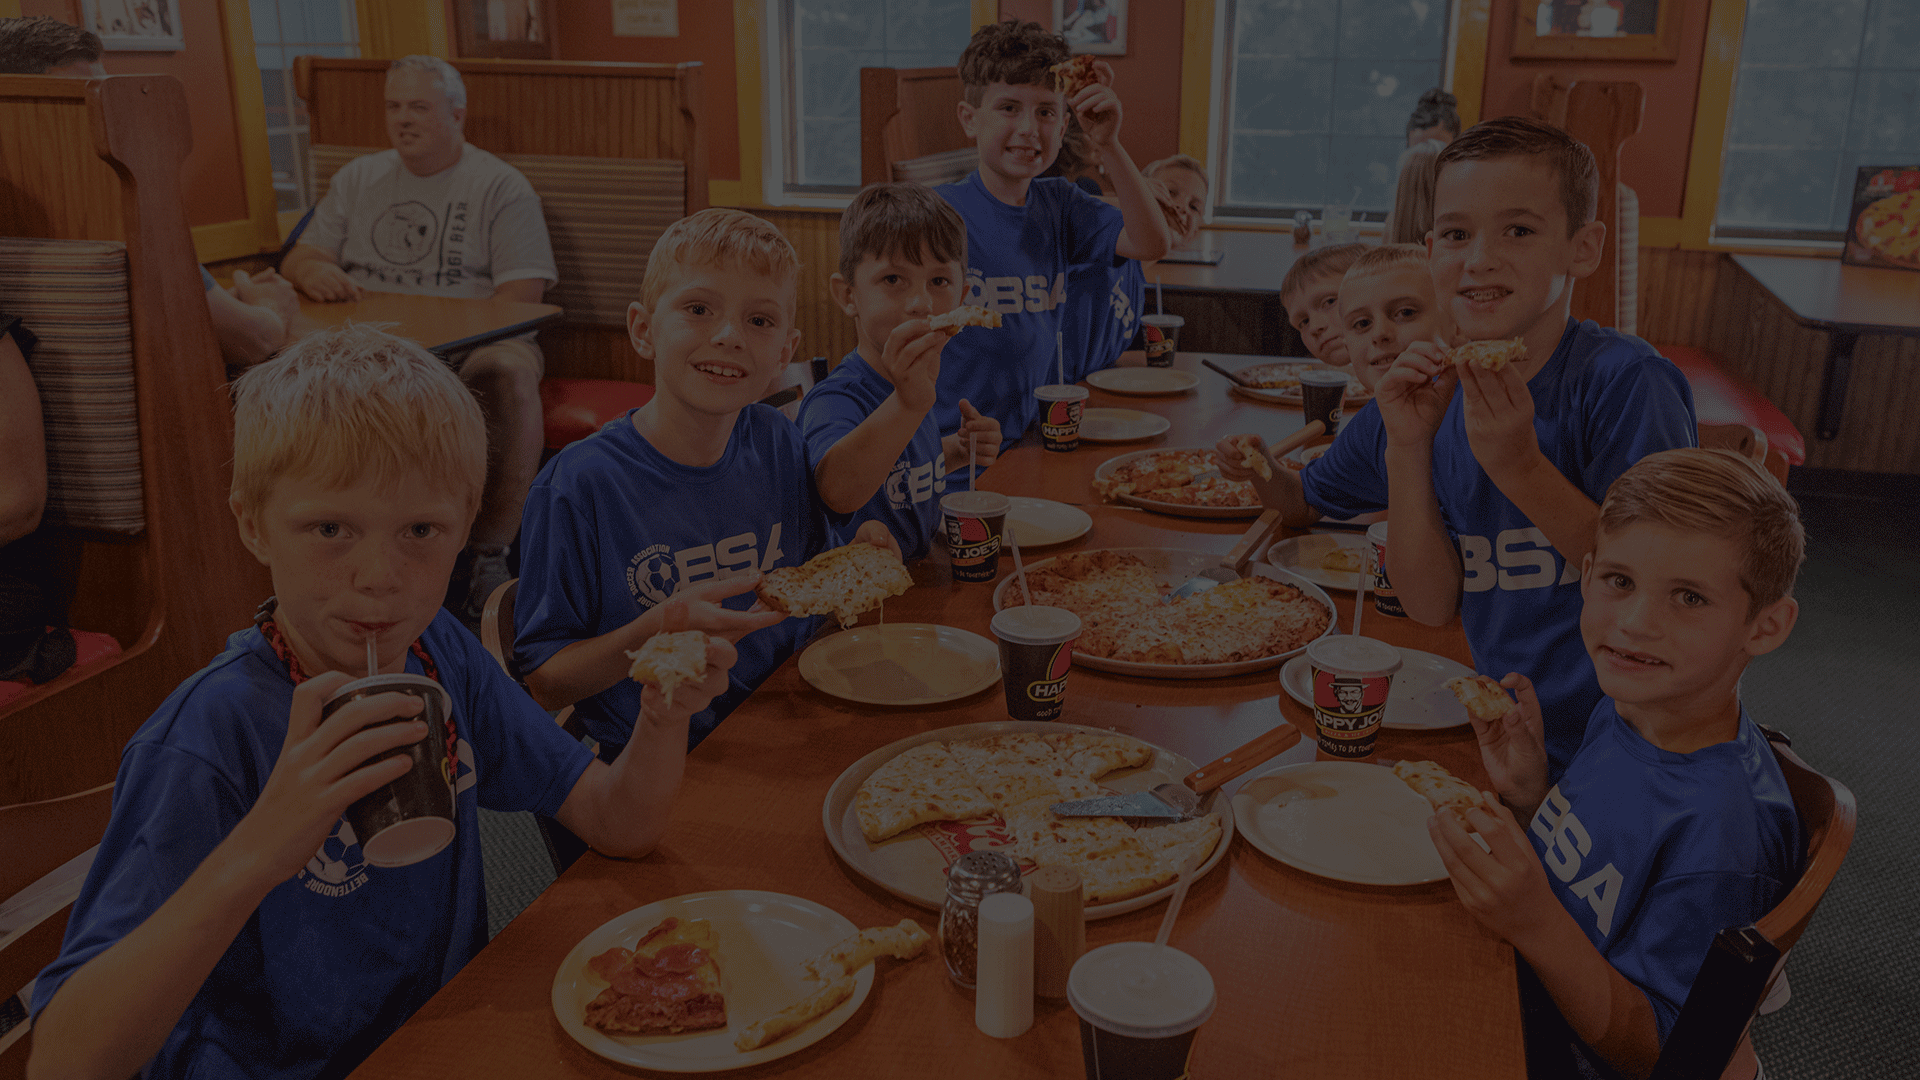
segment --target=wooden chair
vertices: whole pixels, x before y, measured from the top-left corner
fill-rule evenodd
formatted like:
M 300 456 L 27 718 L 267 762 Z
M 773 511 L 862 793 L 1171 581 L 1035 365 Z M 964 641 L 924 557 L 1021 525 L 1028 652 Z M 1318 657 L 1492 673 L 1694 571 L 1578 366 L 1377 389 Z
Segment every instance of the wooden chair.
M 1750 1076 L 1751 1050 L 1746 1036 L 1758 1009 L 1784 968 L 1786 957 L 1801 936 L 1843 862 L 1855 832 L 1857 808 L 1853 794 L 1843 784 L 1812 769 L 1790 749 L 1785 735 L 1767 730 L 1806 834 L 1805 864 L 1798 882 L 1774 909 L 1749 926 L 1723 929 L 1715 938 L 1652 1073 L 1652 1080 L 1708 1080 L 1726 1075 L 1739 1054 L 1739 1079 Z
M 977 147 L 960 126 L 956 110 L 964 92 L 956 67 L 906 69 L 862 68 L 860 74 L 861 152 L 861 184 L 907 180 L 931 185 L 961 180 L 977 166 Z
M 486 600 L 481 617 L 481 643 L 509 675 L 513 674 L 509 661 L 512 652 L 514 636 L 514 608 L 518 585 L 518 578 L 502 582 Z M 537 814 L 535 818 L 556 874 L 562 873 L 589 847 L 557 821 Z M 587 734 L 572 705 L 567 705 L 555 715 L 555 722 L 569 735 L 578 740 Z
M 0 933 L 0 995 L 12 995 L 34 978 L 59 955 L 72 905 L 84 878 L 84 872 L 58 882 L 42 880 L 97 845 L 111 815 L 113 784 L 107 784 L 79 793 L 49 800 L 0 807 L 0 850 L 8 853 L 0 865 Z M 23 1022 L 0 1037 L 0 1080 L 23 1078 L 30 1047 L 30 1023 Z
M 1707 449 L 1727 449 L 1746 457 L 1767 470 L 1784 486 L 1788 477 L 1788 465 L 1784 455 L 1770 449 L 1766 433 L 1753 425 L 1736 423 L 1722 424 L 1699 423 L 1697 430 L 1699 447 Z
M 125 243 L 134 393 L 127 408 L 137 423 L 140 522 L 124 533 L 72 527 L 49 532 L 65 559 L 60 571 L 72 625 L 112 635 L 124 651 L 75 668 L 0 708 L 0 805 L 50 798 L 111 781 L 126 740 L 180 682 L 220 652 L 227 635 L 248 625 L 253 608 L 271 591 L 267 572 L 241 544 L 227 504 L 232 450 L 230 402 L 182 201 L 181 168 L 193 142 L 182 85 L 170 75 L 133 75 L 86 79 L 8 75 L 0 84 L 0 236 Z

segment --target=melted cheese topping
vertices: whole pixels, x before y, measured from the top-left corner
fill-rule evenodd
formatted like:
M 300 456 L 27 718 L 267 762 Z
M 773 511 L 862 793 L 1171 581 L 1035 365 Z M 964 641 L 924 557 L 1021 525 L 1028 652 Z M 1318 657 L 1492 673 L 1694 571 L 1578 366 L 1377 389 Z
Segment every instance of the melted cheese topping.
M 857 542 L 819 554 L 800 567 L 778 569 L 766 575 L 759 592 L 771 605 L 794 616 L 836 614 L 843 626 L 851 625 L 856 616 L 879 605 L 887 597 L 904 593 L 913 584 L 910 574 L 891 552 L 863 542 Z

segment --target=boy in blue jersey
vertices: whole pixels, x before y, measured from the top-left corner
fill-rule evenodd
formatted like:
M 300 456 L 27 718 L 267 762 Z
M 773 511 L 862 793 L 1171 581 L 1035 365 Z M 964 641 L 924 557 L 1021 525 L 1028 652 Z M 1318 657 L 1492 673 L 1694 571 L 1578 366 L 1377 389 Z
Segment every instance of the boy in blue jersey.
M 1419 342 L 1403 353 L 1381 381 L 1375 400 L 1386 432 L 1384 486 L 1372 469 L 1336 475 L 1319 470 L 1308 481 L 1308 500 L 1332 514 L 1387 503 L 1389 520 L 1388 573 L 1410 618 L 1442 626 L 1459 614 L 1480 672 L 1531 671 L 1541 694 L 1551 772 L 1556 779 L 1573 755 L 1600 692 L 1579 640 L 1578 566 L 1591 547 L 1599 501 L 1615 478 L 1650 452 L 1696 444 L 1697 426 L 1689 387 L 1674 365 L 1637 338 L 1568 317 L 1572 287 L 1599 265 L 1606 226 L 1594 220 L 1598 171 L 1591 151 L 1556 127 L 1511 116 L 1477 125 L 1445 148 L 1438 160 L 1434 231 L 1428 237 L 1434 293 L 1464 340 L 1522 338 L 1527 355 L 1497 371 L 1451 364 L 1445 342 Z
M 1577 1075 L 1645 1076 L 1653 1066 L 1718 930 L 1750 924 L 1776 905 L 1798 877 L 1804 841 L 1792 797 L 1767 740 L 1740 703 L 1739 680 L 1749 661 L 1782 645 L 1798 617 L 1791 589 L 1805 549 L 1793 499 L 1758 465 L 1726 451 L 1679 448 L 1645 457 L 1613 483 L 1599 512 L 1595 543 L 1581 565 L 1581 637 L 1603 692 L 1575 756 L 1556 782 L 1548 777 L 1539 698 L 1518 672 L 1505 677 L 1520 699 L 1500 721 L 1472 721 L 1499 802 L 1433 815 L 1428 827 L 1462 902 L 1483 924 L 1509 941 L 1524 960 L 1533 1075 L 1576 1075 L 1566 1054 L 1583 1059 Z M 1744 1039 L 1726 1077 L 1752 1078 L 1759 1067 Z M 1469 827 L 1488 842 L 1484 852 L 1468 834 Z
M 182 683 L 125 748 L 111 819 L 69 922 L 62 952 L 36 984 L 33 1075 L 343 1077 L 486 944 L 487 919 L 477 807 L 549 814 L 608 854 L 641 856 L 658 842 L 681 778 L 688 717 L 724 687 L 734 648 L 710 638 L 707 679 L 665 703 L 654 687 L 641 694 L 632 751 L 608 766 L 558 729 L 440 603 L 478 507 L 486 465 L 485 422 L 472 396 L 444 364 L 415 345 L 361 326 L 312 333 L 236 383 L 233 506 L 245 544 L 270 568 L 277 599 L 208 666 Z M 411 760 L 380 755 L 424 738 L 420 699 L 389 692 L 347 704 L 322 722 L 321 707 L 339 687 L 365 674 L 369 637 L 381 671 L 434 677 L 449 694 L 456 832 L 450 847 L 407 867 L 371 867 L 343 813 L 350 802 L 399 777 Z M 675 609 L 656 629 L 680 628 L 686 612 Z
M 758 606 L 751 593 L 765 571 L 798 565 L 836 543 L 844 516 L 831 514 L 817 496 L 798 428 L 777 410 L 758 403 L 789 360 L 800 336 L 794 324 L 798 259 L 787 239 L 767 221 L 736 209 L 710 208 L 676 222 L 657 240 L 628 320 L 631 344 L 654 367 L 655 397 L 550 459 L 531 488 L 522 524 L 521 576 L 515 614 L 515 666 L 536 700 L 552 709 L 572 704 L 608 759 L 631 738 L 639 687 L 626 678 L 628 657 L 653 631 L 659 607 L 674 598 L 687 601 L 690 626 L 734 640 L 739 654 L 728 690 L 692 719 L 691 749 L 819 627 L 818 617 L 789 619 Z M 898 551 L 883 525 L 862 525 L 858 538 Z
M 1121 102 L 1105 82 L 1082 88 L 1066 103 L 1049 69 L 1068 58 L 1064 40 L 1033 23 L 1008 20 L 978 29 L 958 63 L 965 97 L 958 105 L 960 124 L 979 149 L 980 167 L 963 181 L 936 189 L 967 221 L 967 293 L 964 302 L 997 311 L 1003 320 L 1001 333 L 962 335 L 945 349 L 934 415 L 943 433 L 959 429 L 958 401 L 963 397 L 999 423 L 1005 439 L 1018 439 L 1038 415 L 1033 389 L 1056 381 L 1056 333 L 1060 331 L 1071 268 L 1117 258 L 1153 261 L 1165 253 L 1170 243 L 1167 225 L 1146 182 L 1119 141 Z M 1076 188 L 1066 178 L 1040 178 L 1059 150 L 1068 106 L 1074 110 L 1116 193 L 1118 209 Z M 1097 63 L 1102 80 L 1112 81 L 1109 66 Z
M 922 184 L 873 184 L 858 192 L 841 218 L 841 261 L 829 284 L 834 301 L 856 321 L 859 346 L 803 398 L 799 421 L 821 499 L 833 511 L 852 514 L 856 522 L 878 521 L 890 531 L 908 561 L 925 557 L 940 519 L 939 499 L 949 474 L 967 468 L 972 437 L 976 467 L 984 468 L 997 458 L 1001 440 L 998 424 L 961 399 L 962 429 L 943 439 L 931 415 L 942 351 L 953 335 L 929 327 L 928 319 L 956 307 L 964 278 L 966 232 L 958 213 Z M 992 333 L 963 327 L 959 333 Z

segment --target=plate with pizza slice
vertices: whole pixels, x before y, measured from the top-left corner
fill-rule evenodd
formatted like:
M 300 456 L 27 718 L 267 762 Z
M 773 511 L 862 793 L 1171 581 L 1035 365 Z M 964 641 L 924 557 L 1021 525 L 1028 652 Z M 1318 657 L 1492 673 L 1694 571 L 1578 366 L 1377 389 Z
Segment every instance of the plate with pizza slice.
M 1140 451 L 1114 456 L 1096 468 L 1092 483 L 1094 491 L 1104 499 L 1174 516 L 1228 520 L 1257 518 L 1264 508 L 1251 482 L 1222 477 L 1209 447 L 1183 447 Z
M 803 965 L 859 931 L 847 918 L 813 901 L 785 894 L 751 890 L 726 890 L 688 894 L 648 904 L 612 919 L 584 937 L 558 966 L 552 989 L 552 1007 L 561 1025 L 580 1045 L 612 1062 L 666 1072 L 712 1072 L 756 1065 L 791 1054 L 824 1039 L 858 1011 L 871 991 L 875 971 L 870 964 L 855 973 L 853 995 L 792 1035 L 749 1052 L 735 1049 L 734 1036 L 751 1023 L 779 1012 L 817 990 Z
M 1394 675 L 1382 724 L 1387 728 L 1401 730 L 1436 730 L 1460 726 L 1469 722 L 1465 709 L 1446 684 L 1449 679 L 1473 674 L 1473 670 L 1451 659 L 1419 650 L 1398 648 L 1403 665 Z M 1281 671 L 1279 682 L 1288 695 L 1308 709 L 1312 708 L 1310 667 L 1303 655 L 1286 662 Z
M 1359 587 L 1369 556 L 1370 542 L 1364 534 L 1348 532 L 1316 532 L 1277 541 L 1269 546 L 1260 559 L 1267 564 L 1290 571 L 1328 590 L 1355 591 Z
M 1182 861 L 1198 854 L 1202 876 L 1220 863 L 1232 839 L 1235 825 L 1225 797 L 1218 790 L 1203 796 L 1195 820 L 1160 824 L 1113 817 L 1059 817 L 1050 811 L 1052 803 L 1179 782 L 1196 767 L 1184 756 L 1117 732 L 1068 723 L 1007 721 L 949 726 L 904 737 L 863 756 L 839 775 L 823 800 L 822 825 L 833 849 L 852 871 L 909 902 L 937 910 L 945 897 L 945 869 L 962 855 L 975 850 L 1004 850 L 1029 871 L 1037 865 L 1063 863 L 1080 870 L 1087 897 L 1085 917 L 1096 920 L 1137 910 L 1171 896 Z
M 1433 806 L 1390 769 L 1365 762 L 1315 761 L 1270 767 L 1243 781 L 1232 799 L 1234 814 L 1247 841 L 1269 857 L 1317 876 L 1358 884 L 1406 887 L 1446 880 L 1449 875 L 1425 827 Z
M 1236 370 L 1235 375 L 1254 386 L 1230 385 L 1232 392 L 1257 401 L 1297 405 L 1302 403 L 1299 373 L 1308 368 L 1319 367 L 1318 362 L 1308 359 L 1288 359 L 1248 364 Z M 1358 406 L 1373 396 L 1357 378 L 1350 375 L 1344 402 L 1345 406 Z

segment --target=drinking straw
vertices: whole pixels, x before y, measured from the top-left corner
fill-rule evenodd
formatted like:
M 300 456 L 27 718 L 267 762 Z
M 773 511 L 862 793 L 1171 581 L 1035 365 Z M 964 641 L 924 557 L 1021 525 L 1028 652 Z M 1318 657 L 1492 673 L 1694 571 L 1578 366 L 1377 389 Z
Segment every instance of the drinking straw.
M 1064 372 L 1064 335 L 1062 331 L 1056 331 L 1056 344 L 1059 384 L 1063 386 L 1067 385 Z
M 977 437 L 977 431 L 970 430 L 968 434 L 969 464 L 969 470 L 968 491 L 976 490 L 976 480 L 977 474 L 975 470 Z
M 367 639 L 366 646 L 366 654 L 368 677 L 372 677 L 378 674 L 378 664 L 375 637 L 370 635 Z
M 1160 315 L 1164 315 L 1164 303 L 1163 292 L 1160 277 L 1156 275 L 1155 283 L 1156 293 L 1156 314 Z
M 1003 526 L 1003 536 L 1012 553 L 1016 569 L 1016 573 L 1025 601 L 1025 606 L 1033 606 L 1016 533 L 1013 528 Z
M 1370 579 L 1370 571 L 1375 552 L 1370 539 L 1363 548 L 1362 568 L 1358 573 L 1359 580 L 1356 595 L 1352 629 L 1352 636 L 1360 636 L 1362 621 Z
M 1188 891 L 1200 860 L 1198 854 L 1190 854 L 1183 863 L 1176 890 L 1172 897 L 1155 939 L 1154 944 L 1156 953 L 1166 948 L 1171 932 Z

